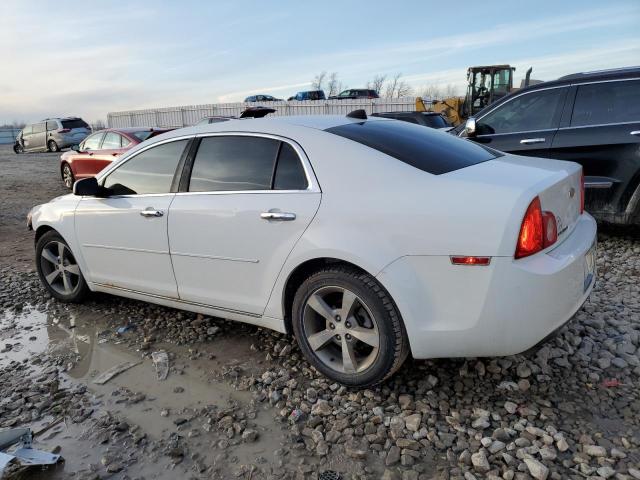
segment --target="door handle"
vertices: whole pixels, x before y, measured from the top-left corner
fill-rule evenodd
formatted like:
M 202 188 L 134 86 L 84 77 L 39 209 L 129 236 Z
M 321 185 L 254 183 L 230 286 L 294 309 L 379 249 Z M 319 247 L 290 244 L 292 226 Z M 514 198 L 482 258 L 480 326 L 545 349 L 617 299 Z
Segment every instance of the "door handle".
M 527 138 L 529 139 L 524 139 L 520 140 L 520 144 L 523 144 L 528 145 L 533 144 L 544 143 L 545 142 L 545 138 Z
M 115 157 L 119 155 L 116 153 L 111 153 L 113 154 L 111 155 Z
M 162 217 L 164 213 L 162 210 L 156 210 L 151 207 L 149 207 L 144 210 L 140 211 L 140 215 L 144 217 Z
M 636 131 L 631 131 L 630 134 L 636 136 L 640 136 L 640 130 L 634 130 Z
M 292 221 L 296 219 L 296 213 L 280 212 L 274 212 L 268 211 L 270 212 L 262 212 L 260 215 L 261 218 L 267 220 L 288 221 Z

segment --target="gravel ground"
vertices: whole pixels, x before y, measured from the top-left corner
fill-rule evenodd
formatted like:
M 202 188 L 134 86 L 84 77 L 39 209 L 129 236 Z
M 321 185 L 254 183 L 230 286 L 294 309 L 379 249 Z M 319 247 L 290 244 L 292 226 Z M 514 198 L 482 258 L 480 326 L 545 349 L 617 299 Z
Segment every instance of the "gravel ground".
M 6 149 L 0 151 L 0 368 L 0 427 L 31 425 L 35 431 L 48 428 L 36 437 L 37 448 L 61 450 L 66 464 L 44 473 L 12 469 L 9 478 L 244 478 L 316 478 L 321 471 L 336 470 L 346 479 L 536 479 L 593 478 L 640 479 L 640 240 L 632 231 L 607 232 L 599 234 L 598 282 L 589 301 L 557 336 L 527 354 L 498 358 L 409 361 L 389 382 L 372 390 L 350 390 L 328 381 L 306 364 L 292 338 L 261 329 L 105 295 L 94 295 L 87 304 L 67 306 L 48 299 L 39 285 L 32 266 L 33 239 L 23 226 L 27 209 L 65 191 L 59 179 L 55 154 L 15 156 Z M 124 361 L 140 363 L 103 385 L 94 384 L 97 375 Z M 167 380 L 157 380 L 150 353 L 167 351 L 170 365 Z

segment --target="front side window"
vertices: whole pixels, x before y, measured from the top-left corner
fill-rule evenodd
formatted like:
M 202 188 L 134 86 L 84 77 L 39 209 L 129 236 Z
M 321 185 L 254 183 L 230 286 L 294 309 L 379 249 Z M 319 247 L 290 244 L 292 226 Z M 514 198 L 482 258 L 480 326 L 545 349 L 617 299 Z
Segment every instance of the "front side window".
M 25 126 L 22 131 L 22 135 L 28 135 L 32 134 L 32 125 L 27 125 L 29 126 Z
M 114 132 L 107 132 L 103 141 L 101 149 L 107 149 L 105 150 L 120 149 L 121 145 L 120 135 Z
M 47 121 L 46 124 L 46 128 L 48 131 L 57 130 L 58 128 L 57 122 L 55 121 Z
M 86 138 L 84 142 L 82 148 L 83 151 L 96 150 L 100 148 L 100 143 L 104 134 L 105 133 L 101 132 L 90 136 Z
M 188 140 L 184 139 L 156 146 L 142 152 L 124 163 L 106 177 L 104 187 L 110 189 L 112 195 L 155 194 L 169 193 L 178 164 Z
M 45 123 L 39 123 L 33 125 L 33 132 L 31 132 L 35 134 L 37 133 L 41 133 L 45 132 Z
M 556 127 L 556 114 L 562 106 L 567 88 L 552 88 L 554 89 L 543 90 L 521 95 L 499 106 L 485 116 L 478 120 L 477 127 L 477 133 L 481 135 L 486 134 L 511 133 L 551 129 Z
M 577 91 L 571 122 L 571 126 L 580 126 L 640 121 L 640 80 L 631 80 L 629 81 L 619 81 L 580 85 Z
M 274 164 L 280 143 L 276 140 L 266 138 L 245 136 L 221 136 L 204 138 L 201 142 L 194 160 L 189 187 L 190 192 L 223 191 L 267 190 L 271 189 L 271 181 Z

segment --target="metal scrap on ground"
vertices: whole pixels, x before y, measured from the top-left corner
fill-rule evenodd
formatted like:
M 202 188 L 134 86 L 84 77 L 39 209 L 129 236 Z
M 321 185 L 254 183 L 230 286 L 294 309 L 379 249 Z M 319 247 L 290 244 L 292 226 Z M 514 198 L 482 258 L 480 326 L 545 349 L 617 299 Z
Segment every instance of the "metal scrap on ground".
M 167 354 L 165 350 L 161 350 L 156 352 L 152 352 L 152 361 L 155 368 L 158 380 L 162 381 L 166 379 L 168 375 L 169 371 L 169 359 Z
M 102 385 L 106 383 L 114 377 L 123 372 L 141 363 L 142 362 L 125 362 L 115 366 L 104 372 L 94 379 L 93 383 L 97 384 Z

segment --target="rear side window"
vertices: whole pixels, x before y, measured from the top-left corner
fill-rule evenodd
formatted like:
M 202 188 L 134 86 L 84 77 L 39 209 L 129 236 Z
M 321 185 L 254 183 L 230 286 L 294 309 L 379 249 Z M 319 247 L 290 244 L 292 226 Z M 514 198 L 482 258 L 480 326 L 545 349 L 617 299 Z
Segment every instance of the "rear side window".
M 81 119 L 75 119 L 71 120 L 63 120 L 61 121 L 63 128 L 73 129 L 76 128 L 89 128 L 89 126 L 86 122 Z
M 447 122 L 446 122 L 442 116 L 438 115 L 423 115 L 423 119 L 424 119 L 426 125 L 432 128 L 443 128 L 448 126 Z
M 179 140 L 150 148 L 135 156 L 121 165 L 105 178 L 104 187 L 111 189 L 113 195 L 156 194 L 169 193 L 178 164 L 188 140 Z
M 275 174 L 273 188 L 276 190 L 305 190 L 308 186 L 307 179 L 300 159 L 291 145 L 283 142 L 278 158 Z
M 571 126 L 580 126 L 640 121 L 640 80 L 631 80 L 629 81 L 619 81 L 580 85 L 577 91 L 571 122 Z
M 325 131 L 350 139 L 379 151 L 421 170 L 433 174 L 442 174 L 496 158 L 501 154 L 470 141 L 465 140 L 446 133 L 405 122 L 397 122 L 380 120 L 364 121 L 330 128 Z
M 190 192 L 225 191 L 266 190 L 271 189 L 271 181 L 274 165 L 280 142 L 276 140 L 266 138 L 245 136 L 220 136 L 203 138 L 201 142 L 193 164 L 189 188 Z

